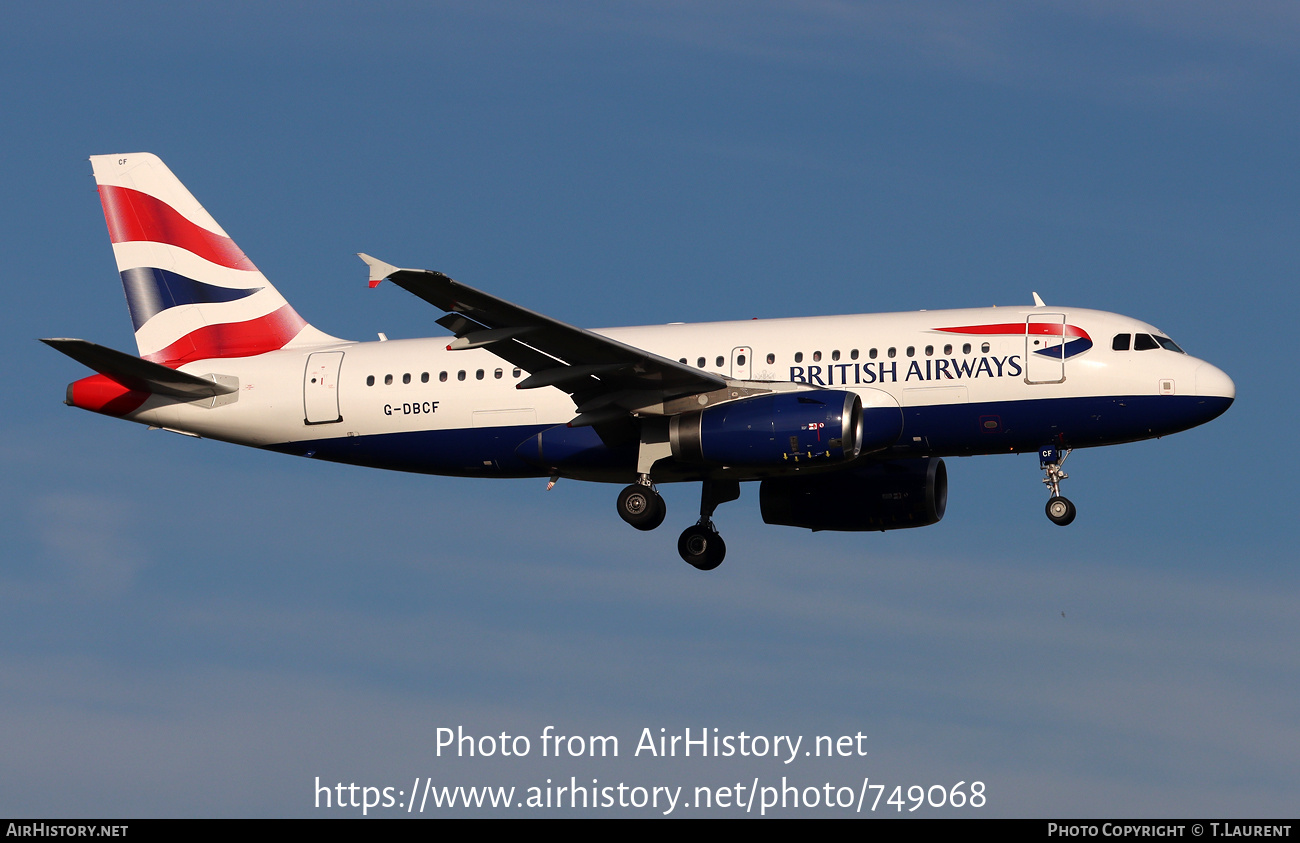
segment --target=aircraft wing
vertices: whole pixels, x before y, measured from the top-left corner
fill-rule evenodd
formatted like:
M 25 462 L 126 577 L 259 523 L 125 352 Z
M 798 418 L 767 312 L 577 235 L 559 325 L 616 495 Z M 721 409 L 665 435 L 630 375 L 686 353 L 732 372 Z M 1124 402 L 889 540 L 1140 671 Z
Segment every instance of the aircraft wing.
M 395 267 L 365 254 L 358 255 L 370 266 L 370 286 L 375 287 L 385 278 L 448 313 L 436 321 L 456 334 L 448 349 L 484 348 L 530 374 L 516 386 L 520 389 L 554 386 L 573 396 L 582 415 L 620 408 L 624 411 L 660 404 L 669 399 L 724 389 L 728 382 L 722 377 L 539 314 L 456 281 L 439 272 Z

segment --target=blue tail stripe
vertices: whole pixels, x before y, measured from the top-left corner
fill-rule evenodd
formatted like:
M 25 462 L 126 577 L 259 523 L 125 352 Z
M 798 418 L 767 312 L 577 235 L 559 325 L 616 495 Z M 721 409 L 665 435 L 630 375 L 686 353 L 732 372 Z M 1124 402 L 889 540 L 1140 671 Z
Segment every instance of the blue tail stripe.
M 239 289 L 222 287 L 205 283 L 167 270 L 149 267 L 139 267 L 121 271 L 121 276 L 135 330 L 139 330 L 148 320 L 161 311 L 181 305 L 222 303 L 237 300 L 253 294 L 262 288 Z

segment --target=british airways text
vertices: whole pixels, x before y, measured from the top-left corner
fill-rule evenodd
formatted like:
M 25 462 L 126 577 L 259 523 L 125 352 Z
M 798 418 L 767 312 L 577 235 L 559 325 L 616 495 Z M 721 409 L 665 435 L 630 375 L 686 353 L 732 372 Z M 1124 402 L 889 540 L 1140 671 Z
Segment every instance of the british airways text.
M 853 363 L 834 363 L 825 365 L 791 366 L 789 380 L 822 386 L 883 383 L 941 380 L 966 380 L 980 378 L 1017 377 L 1023 373 L 1019 354 L 1004 357 L 990 356 L 968 359 L 943 358 L 907 361 L 907 366 L 900 377 L 900 361 Z

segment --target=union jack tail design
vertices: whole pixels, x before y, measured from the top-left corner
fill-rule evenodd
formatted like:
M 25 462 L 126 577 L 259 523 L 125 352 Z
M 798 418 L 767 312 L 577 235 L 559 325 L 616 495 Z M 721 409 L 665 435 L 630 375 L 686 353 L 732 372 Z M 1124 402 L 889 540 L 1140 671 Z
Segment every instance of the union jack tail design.
M 140 357 L 173 368 L 202 359 L 252 356 L 284 348 L 340 342 L 306 323 L 158 157 L 145 153 L 93 156 L 91 161 L 133 324 Z

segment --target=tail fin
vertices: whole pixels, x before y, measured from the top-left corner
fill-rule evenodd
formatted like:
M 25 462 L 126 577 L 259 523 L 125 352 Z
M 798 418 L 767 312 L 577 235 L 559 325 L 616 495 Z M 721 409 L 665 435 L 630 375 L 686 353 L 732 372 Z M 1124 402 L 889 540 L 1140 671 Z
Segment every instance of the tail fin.
M 283 348 L 338 342 L 305 322 L 157 156 L 146 153 L 93 156 L 91 161 L 130 312 L 140 357 L 174 368 L 194 360 L 252 356 Z

